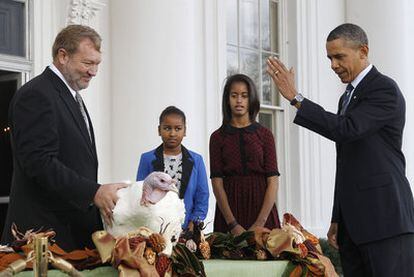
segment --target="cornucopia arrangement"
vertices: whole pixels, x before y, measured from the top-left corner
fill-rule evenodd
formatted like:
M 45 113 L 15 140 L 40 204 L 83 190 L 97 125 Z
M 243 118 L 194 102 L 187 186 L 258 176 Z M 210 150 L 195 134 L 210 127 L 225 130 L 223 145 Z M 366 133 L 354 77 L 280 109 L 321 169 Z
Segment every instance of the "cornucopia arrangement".
M 10 247 L 3 246 L 0 250 L 0 276 L 7 272 L 8 276 L 15 274 L 16 268 L 12 265 L 18 260 L 25 261 L 23 269 L 32 269 L 34 262 L 33 253 L 34 237 L 47 236 L 49 240 L 48 252 L 52 258 L 51 265 L 76 277 L 80 270 L 96 267 L 105 264 L 110 264 L 119 270 L 119 276 L 207 276 L 201 259 L 272 260 L 290 260 L 283 276 L 326 276 L 333 277 L 337 275 L 329 259 L 323 256 L 318 239 L 313 235 L 305 230 L 297 220 L 292 215 L 287 213 L 283 217 L 282 228 L 270 230 L 263 228 L 257 228 L 253 231 L 248 231 L 238 236 L 227 233 L 213 233 L 205 235 L 203 231 L 205 227 L 203 222 L 195 222 L 193 231 L 185 230 L 175 244 L 171 257 L 161 253 L 165 247 L 165 239 L 161 232 L 155 232 L 145 227 L 141 227 L 136 230 L 125 235 L 115 238 L 105 231 L 98 231 L 91 235 L 97 249 L 90 249 L 78 250 L 67 253 L 53 243 L 54 231 L 40 232 L 34 232 L 30 230 L 24 234 L 18 232 L 16 226 L 13 227 L 16 240 Z M 54 266 L 52 259 L 65 261 L 68 265 L 62 267 Z M 22 262 L 17 270 L 22 270 Z

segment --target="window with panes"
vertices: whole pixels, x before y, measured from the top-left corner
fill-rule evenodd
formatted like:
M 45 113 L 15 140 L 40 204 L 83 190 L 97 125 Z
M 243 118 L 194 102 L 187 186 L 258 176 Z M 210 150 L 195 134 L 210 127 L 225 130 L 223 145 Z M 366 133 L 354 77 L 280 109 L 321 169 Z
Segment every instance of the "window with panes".
M 267 66 L 266 61 L 269 56 L 280 56 L 280 10 L 280 0 L 226 0 L 226 6 L 227 70 L 227 76 L 237 73 L 242 73 L 247 75 L 252 78 L 256 85 L 261 97 L 261 107 L 258 120 L 261 124 L 269 128 L 277 137 L 282 136 L 283 128 L 279 125 L 283 125 L 283 109 L 280 105 L 280 97 L 275 87 L 266 71 Z
M 31 22 L 31 18 L 33 0 L 0 0 L 0 230 L 2 230 L 7 213 L 13 168 L 13 163 L 10 139 L 10 135 L 11 129 L 9 125 L 8 112 L 10 102 L 17 89 L 26 81 L 28 80 L 32 71 L 33 65 L 30 52 L 31 48 L 31 37 L 29 31 L 32 27 Z

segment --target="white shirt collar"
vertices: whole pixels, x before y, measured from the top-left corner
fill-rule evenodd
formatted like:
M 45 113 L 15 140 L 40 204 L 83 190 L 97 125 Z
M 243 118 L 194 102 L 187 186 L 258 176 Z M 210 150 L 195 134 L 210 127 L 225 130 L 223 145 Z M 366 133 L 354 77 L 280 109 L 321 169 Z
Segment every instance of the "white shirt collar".
M 71 93 L 75 100 L 76 100 L 76 91 L 71 88 L 68 84 L 66 80 L 63 75 L 56 66 L 52 63 L 49 67 L 65 84 Z
M 354 90 L 357 86 L 368 73 L 372 68 L 374 66 L 371 64 L 369 64 L 365 69 L 360 72 L 357 76 L 351 83 L 351 85 L 353 86 Z

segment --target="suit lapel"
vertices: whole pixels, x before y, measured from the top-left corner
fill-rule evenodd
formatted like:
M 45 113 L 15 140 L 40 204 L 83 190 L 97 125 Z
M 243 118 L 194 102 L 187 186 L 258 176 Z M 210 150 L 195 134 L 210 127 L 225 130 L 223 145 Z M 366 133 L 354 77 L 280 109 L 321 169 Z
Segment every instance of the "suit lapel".
M 76 102 L 69 90 L 60 78 L 53 72 L 48 68 L 46 68 L 45 73 L 49 75 L 51 80 L 55 87 L 58 91 L 61 98 L 70 112 L 80 131 L 88 147 L 93 158 L 97 161 L 96 149 L 94 141 L 94 136 L 92 131 L 91 132 L 92 142 L 89 136 L 87 128 L 77 103 Z M 90 128 L 92 130 L 92 123 L 87 112 Z M 86 112 L 86 106 L 85 109 Z
M 95 139 L 93 126 L 92 123 L 90 116 L 86 107 L 86 105 L 84 105 L 84 108 L 87 115 L 87 117 L 89 124 L 90 134 L 90 138 L 88 133 L 86 125 L 84 124 L 82 125 L 85 127 L 87 138 L 88 138 L 90 143 L 91 143 L 91 148 L 94 155 L 97 161 L 97 156 Z M 82 116 L 82 122 L 84 123 L 83 118 Z
M 361 81 L 357 86 L 354 91 L 347 108 L 347 111 L 351 110 L 355 104 L 359 102 L 361 98 L 368 91 L 364 89 L 373 79 L 379 75 L 379 73 L 377 69 L 376 69 L 374 65 L 371 70 L 368 73 Z M 340 102 L 341 104 L 342 102 L 342 96 Z

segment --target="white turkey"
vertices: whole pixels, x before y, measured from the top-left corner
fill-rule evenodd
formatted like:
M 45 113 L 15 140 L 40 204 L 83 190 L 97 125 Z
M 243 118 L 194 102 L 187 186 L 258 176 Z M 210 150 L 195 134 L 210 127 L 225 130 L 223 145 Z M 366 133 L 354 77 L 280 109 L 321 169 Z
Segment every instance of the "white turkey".
M 166 241 L 166 249 L 161 253 L 171 256 L 173 243 L 177 241 L 182 230 L 182 225 L 185 218 L 185 209 L 183 200 L 178 198 L 178 190 L 173 179 L 168 174 L 161 172 L 153 172 L 143 181 L 139 181 L 125 188 L 118 190 L 117 194 L 119 198 L 113 211 L 113 222 L 112 227 L 106 225 L 105 228 L 114 238 L 124 235 L 141 227 L 147 227 L 155 232 L 161 232 Z

